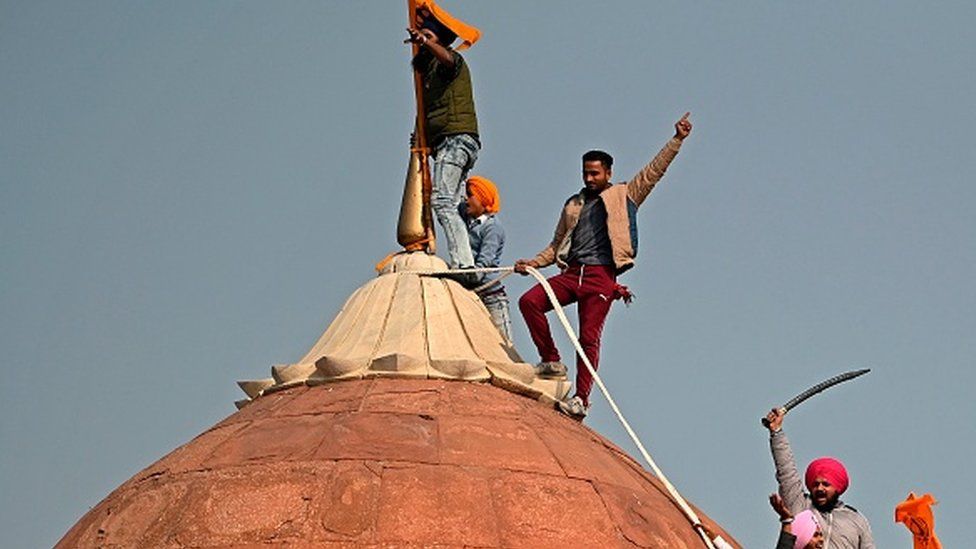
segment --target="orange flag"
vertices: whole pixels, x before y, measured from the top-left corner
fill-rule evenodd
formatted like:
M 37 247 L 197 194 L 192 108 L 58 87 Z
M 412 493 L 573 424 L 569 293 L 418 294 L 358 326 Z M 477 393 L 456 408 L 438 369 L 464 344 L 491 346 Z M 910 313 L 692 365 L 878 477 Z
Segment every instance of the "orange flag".
M 432 0 L 416 0 L 416 6 L 418 10 L 425 9 L 431 13 L 437 20 L 448 28 L 457 35 L 463 42 L 455 49 L 463 50 L 468 48 L 480 39 L 481 35 L 480 30 L 457 19 L 445 10 L 439 6 Z
M 912 532 L 914 540 L 914 549 L 943 549 L 934 531 L 934 517 L 931 506 L 937 503 L 932 494 L 925 494 L 921 497 L 917 497 L 911 491 L 904 502 L 898 503 L 895 509 L 895 521 L 904 523 L 908 529 Z

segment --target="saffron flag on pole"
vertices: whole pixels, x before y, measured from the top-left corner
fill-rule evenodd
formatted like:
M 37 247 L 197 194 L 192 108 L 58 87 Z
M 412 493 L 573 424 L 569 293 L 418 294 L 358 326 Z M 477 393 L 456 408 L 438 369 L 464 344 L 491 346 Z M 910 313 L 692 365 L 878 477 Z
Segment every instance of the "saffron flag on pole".
M 423 10 L 427 10 L 431 15 L 457 35 L 462 42 L 456 49 L 463 50 L 468 48 L 480 39 L 481 35 L 480 30 L 456 18 L 435 3 L 434 0 L 416 0 L 416 7 L 418 11 Z
M 898 503 L 895 509 L 895 521 L 904 523 L 908 529 L 912 532 L 914 540 L 914 549 L 943 549 L 934 531 L 934 517 L 931 505 L 938 503 L 930 493 L 917 498 L 911 491 L 904 502 Z

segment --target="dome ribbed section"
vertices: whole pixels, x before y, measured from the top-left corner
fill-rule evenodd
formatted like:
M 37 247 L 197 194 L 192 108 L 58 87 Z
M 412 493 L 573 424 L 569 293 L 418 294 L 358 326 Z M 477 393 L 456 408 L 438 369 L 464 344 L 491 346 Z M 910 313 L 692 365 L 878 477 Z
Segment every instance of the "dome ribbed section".
M 441 259 L 421 252 L 397 254 L 387 264 L 378 277 L 366 283 L 353 293 L 319 339 L 297 363 L 272 366 L 272 378 L 237 382 L 250 399 L 295 385 L 325 383 L 338 380 L 377 377 L 395 377 L 451 379 L 491 383 L 511 391 L 551 403 L 564 398 L 570 388 L 568 380 L 537 379 L 533 367 L 523 361 L 511 343 L 498 332 L 479 297 L 453 280 L 425 275 L 448 268 Z

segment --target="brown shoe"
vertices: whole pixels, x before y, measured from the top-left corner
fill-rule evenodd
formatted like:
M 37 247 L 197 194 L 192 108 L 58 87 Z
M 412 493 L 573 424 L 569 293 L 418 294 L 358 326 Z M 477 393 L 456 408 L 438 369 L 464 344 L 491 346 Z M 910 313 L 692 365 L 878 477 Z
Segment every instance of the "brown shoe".
M 550 362 L 540 362 L 535 368 L 535 373 L 537 377 L 544 379 L 567 379 L 567 367 L 560 362 Z

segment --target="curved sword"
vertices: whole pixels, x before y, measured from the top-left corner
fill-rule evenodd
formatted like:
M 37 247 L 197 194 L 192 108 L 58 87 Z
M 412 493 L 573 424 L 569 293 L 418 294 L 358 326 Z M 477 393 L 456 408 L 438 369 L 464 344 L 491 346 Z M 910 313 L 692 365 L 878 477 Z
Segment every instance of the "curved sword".
M 780 408 L 784 415 L 793 408 L 815 395 L 827 389 L 836 385 L 863 375 L 871 371 L 870 369 L 861 369 L 840 374 L 815 385 L 804 391 L 790 400 Z M 762 424 L 767 427 L 769 423 L 765 417 L 762 417 Z

